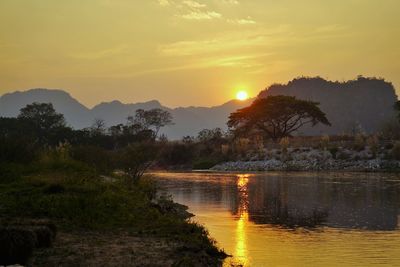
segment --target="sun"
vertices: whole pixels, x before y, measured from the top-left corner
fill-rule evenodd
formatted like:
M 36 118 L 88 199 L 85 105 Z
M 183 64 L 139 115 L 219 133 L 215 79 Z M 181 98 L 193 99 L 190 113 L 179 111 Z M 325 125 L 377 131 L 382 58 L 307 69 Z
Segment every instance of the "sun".
M 237 91 L 236 98 L 238 100 L 243 101 L 248 99 L 248 93 L 246 91 L 242 90 L 238 92 Z

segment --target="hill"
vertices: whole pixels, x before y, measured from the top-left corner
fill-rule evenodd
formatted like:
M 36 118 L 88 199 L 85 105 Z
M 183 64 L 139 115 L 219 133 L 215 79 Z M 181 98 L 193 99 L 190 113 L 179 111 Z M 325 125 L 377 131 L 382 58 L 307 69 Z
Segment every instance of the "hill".
M 195 136 L 201 129 L 220 127 L 226 130 L 226 122 L 230 113 L 251 103 L 251 99 L 245 102 L 233 100 L 219 106 L 211 107 L 189 107 L 169 108 L 164 106 L 159 102 L 155 100 L 141 103 L 133 103 L 125 104 L 119 101 L 104 102 L 90 109 L 80 103 L 70 95 L 64 91 L 55 89 L 31 89 L 31 90 L 6 94 L 0 97 L 0 116 L 7 117 L 14 117 L 18 115 L 20 109 L 33 102 L 37 102 L 52 103 L 57 111 L 65 115 L 68 124 L 76 129 L 80 129 L 90 126 L 95 119 L 103 119 L 108 127 L 114 125 L 121 123 L 125 123 L 128 116 L 133 114 L 138 109 L 144 109 L 161 108 L 170 112 L 173 116 L 174 125 L 165 128 L 163 131 L 170 139 L 179 139 L 186 135 Z
M 367 133 L 377 132 L 384 123 L 394 118 L 394 111 L 393 106 L 397 99 L 394 88 L 392 84 L 382 79 L 372 78 L 365 78 L 360 76 L 357 79 L 344 82 L 332 81 L 328 81 L 320 77 L 312 78 L 298 78 L 293 80 L 286 84 L 275 84 L 260 92 L 259 97 L 266 97 L 270 95 L 285 95 L 294 96 L 300 99 L 316 101 L 320 103 L 321 110 L 326 113 L 328 119 L 333 126 L 317 126 L 313 128 L 303 128 L 302 133 L 311 135 L 328 134 L 338 134 L 352 132 L 358 128 Z
M 275 84 L 260 92 L 258 97 L 266 97 L 270 95 L 285 95 L 296 96 L 297 98 L 319 102 L 321 110 L 326 113 L 333 127 L 323 126 L 303 128 L 299 134 L 313 135 L 328 134 L 338 134 L 351 132 L 358 128 L 368 133 L 375 132 L 379 130 L 383 123 L 394 118 L 394 111 L 393 106 L 397 98 L 393 85 L 382 79 L 358 77 L 357 79 L 344 82 L 328 81 L 319 77 L 314 78 L 297 78 L 285 84 Z M 188 136 L 195 136 L 200 130 L 219 127 L 225 130 L 229 114 L 238 109 L 249 105 L 253 100 L 241 101 L 233 100 L 218 106 L 208 107 L 185 107 L 171 108 L 164 106 L 156 100 L 146 102 L 125 104 L 119 101 L 104 102 L 90 109 L 80 103 L 65 91 L 54 89 L 32 89 L 27 91 L 10 93 L 0 96 L 0 116 L 7 117 L 16 117 L 21 108 L 33 102 L 51 102 L 57 111 L 65 115 L 67 121 L 73 128 L 80 129 L 90 126 L 95 119 L 103 119 L 108 127 L 114 125 L 126 122 L 126 118 L 138 109 L 144 109 L 161 108 L 170 112 L 173 116 L 174 125 L 164 128 L 163 133 L 173 140 Z

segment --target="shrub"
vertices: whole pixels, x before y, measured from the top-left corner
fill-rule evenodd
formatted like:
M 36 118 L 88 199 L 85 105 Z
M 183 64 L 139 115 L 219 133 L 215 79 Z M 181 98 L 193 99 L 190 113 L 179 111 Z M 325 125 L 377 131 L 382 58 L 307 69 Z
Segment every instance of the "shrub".
M 17 180 L 25 173 L 25 169 L 23 165 L 18 164 L 14 163 L 6 163 L 2 162 L 4 163 L 0 163 L 0 184 L 5 183 L 11 182 L 15 182 Z
M 131 178 L 131 183 L 137 183 L 144 173 L 153 163 L 157 157 L 159 151 L 159 147 L 155 143 L 151 142 L 146 142 L 144 143 L 133 143 L 129 145 L 124 149 L 118 153 L 118 167 L 124 170 L 127 175 Z
M 354 137 L 353 149 L 357 151 L 361 151 L 364 150 L 365 146 L 365 139 L 363 135 L 361 134 L 356 134 L 355 139 Z
M 322 149 L 327 149 L 329 145 L 330 139 L 329 135 L 324 135 L 321 137 L 320 144 Z
M 329 151 L 334 159 L 336 159 L 338 151 L 339 151 L 339 148 L 337 146 L 333 146 L 329 148 Z
M 193 163 L 193 169 L 198 170 L 206 170 L 211 168 L 217 164 L 220 163 L 220 160 L 209 158 L 201 158 L 197 160 Z
M 379 145 L 379 141 L 378 136 L 374 135 L 373 135 L 367 138 L 367 144 L 373 155 L 373 157 L 376 157 L 377 151 L 378 153 Z
M 400 160 L 400 141 L 397 141 L 394 145 L 392 149 L 390 154 L 391 158 L 395 159 L 396 160 Z

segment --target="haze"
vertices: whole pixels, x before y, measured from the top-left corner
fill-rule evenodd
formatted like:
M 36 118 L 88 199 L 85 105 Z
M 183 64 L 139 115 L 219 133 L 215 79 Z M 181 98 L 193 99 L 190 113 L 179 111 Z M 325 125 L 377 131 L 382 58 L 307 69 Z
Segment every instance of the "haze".
M 37 87 L 65 89 L 84 104 L 91 106 L 100 102 L 118 99 L 124 102 L 133 102 L 157 99 L 167 106 L 216 105 L 234 98 L 238 91 L 245 90 L 252 96 L 271 83 L 288 81 L 297 76 L 320 76 L 335 80 L 351 79 L 360 74 L 368 76 L 381 76 L 394 83 L 397 89 L 400 84 L 400 20 L 398 14 L 400 2 L 396 0 L 365 1 L 353 0 L 320 1 L 274 0 L 158 0 L 135 1 L 121 0 L 77 0 L 63 1 L 41 0 L 34 1 L 12 0 L 0 0 L 0 94 Z

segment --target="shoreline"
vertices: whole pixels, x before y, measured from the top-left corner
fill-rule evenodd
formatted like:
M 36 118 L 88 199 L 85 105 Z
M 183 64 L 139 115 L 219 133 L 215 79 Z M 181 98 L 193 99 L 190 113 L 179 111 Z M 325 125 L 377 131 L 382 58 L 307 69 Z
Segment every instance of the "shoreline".
M 331 159 L 323 162 L 310 160 L 297 160 L 285 161 L 275 160 L 253 161 L 235 161 L 220 163 L 211 168 L 210 171 L 226 172 L 227 171 L 252 171 L 256 172 L 277 171 L 287 172 L 290 171 L 325 172 L 386 172 L 386 173 L 390 172 L 395 173 L 400 172 L 400 161 L 392 160 L 360 160 L 356 161 L 338 160 L 333 160 Z

